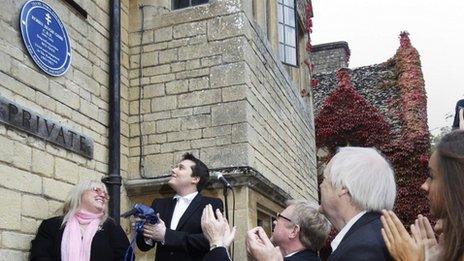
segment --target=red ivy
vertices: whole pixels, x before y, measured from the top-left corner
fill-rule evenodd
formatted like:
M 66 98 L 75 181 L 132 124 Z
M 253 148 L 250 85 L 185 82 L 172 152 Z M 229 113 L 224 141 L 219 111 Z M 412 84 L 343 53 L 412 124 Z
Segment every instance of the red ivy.
M 400 218 L 407 224 L 412 224 L 418 213 L 429 214 L 428 203 L 424 193 L 420 189 L 420 185 L 424 182 L 430 153 L 430 148 L 429 133 L 427 124 L 426 103 L 425 85 L 421 68 L 420 57 L 416 49 L 412 46 L 408 32 L 405 31 L 400 33 L 400 47 L 395 55 L 396 63 L 396 69 L 398 74 L 397 85 L 400 91 L 402 99 L 398 106 L 401 106 L 403 126 L 402 134 L 398 140 L 385 146 L 384 149 L 395 167 L 399 189 L 395 211 L 399 214 Z
M 313 12 L 311 0 L 307 2 L 305 13 L 306 15 L 306 27 L 308 38 L 306 48 L 307 51 L 310 52 L 312 51 L 311 38 L 312 29 L 313 25 L 312 20 L 312 16 Z
M 406 31 L 402 31 L 400 34 L 399 38 L 400 40 L 400 44 L 401 48 L 410 48 L 411 46 L 411 42 L 409 38 L 409 33 Z
M 334 152 L 336 147 L 349 145 L 360 146 L 377 146 L 384 143 L 387 139 L 389 135 L 389 126 L 377 109 L 373 106 L 361 95 L 355 90 L 351 83 L 350 76 L 347 69 L 342 68 L 337 72 L 338 84 L 338 88 L 333 91 L 325 101 L 321 110 L 315 119 L 316 131 L 316 141 L 318 147 L 327 147 L 329 151 Z
M 313 11 L 312 6 L 312 2 L 307 0 L 306 4 L 306 8 L 305 12 L 306 18 L 306 22 L 307 38 L 308 36 L 306 47 L 306 51 L 308 52 L 312 52 L 311 36 L 313 24 L 312 19 Z M 312 63 L 307 62 L 309 61 L 305 61 L 305 63 L 308 67 L 310 74 L 310 79 L 311 77 L 310 84 L 309 82 L 311 88 L 316 88 L 318 84 L 318 80 L 312 78 L 313 72 L 315 65 Z
M 313 89 L 317 87 L 319 83 L 319 80 L 315 79 L 311 79 L 310 83 L 312 88 L 313 88 Z

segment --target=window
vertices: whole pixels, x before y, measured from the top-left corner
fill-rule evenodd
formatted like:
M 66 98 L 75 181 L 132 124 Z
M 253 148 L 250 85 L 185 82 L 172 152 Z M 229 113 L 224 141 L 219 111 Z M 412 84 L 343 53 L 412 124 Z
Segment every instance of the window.
M 173 5 L 172 3 L 173 8 L 171 9 L 180 9 L 185 8 L 202 4 L 204 4 L 208 3 L 209 0 L 173 0 Z
M 271 235 L 274 228 L 274 226 L 273 222 L 276 218 L 276 213 L 265 208 L 258 204 L 257 217 L 257 225 L 262 227 L 266 233 L 267 235 Z
M 297 42 L 296 33 L 297 35 L 296 26 L 295 4 L 294 0 L 278 0 L 277 6 L 278 12 L 278 26 L 279 48 L 279 57 L 282 62 L 293 66 L 297 66 Z

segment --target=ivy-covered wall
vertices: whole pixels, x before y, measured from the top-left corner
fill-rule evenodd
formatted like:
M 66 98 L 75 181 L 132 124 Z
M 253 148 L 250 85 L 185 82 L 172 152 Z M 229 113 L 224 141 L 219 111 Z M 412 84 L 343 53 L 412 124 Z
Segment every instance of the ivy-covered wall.
M 334 152 L 336 147 L 349 145 L 358 146 L 374 146 L 384 153 L 391 162 L 395 170 L 398 188 L 398 193 L 395 210 L 406 224 L 411 224 L 419 213 L 428 214 L 428 204 L 424 194 L 420 189 L 420 185 L 424 182 L 430 150 L 430 145 L 426 111 L 426 97 L 419 53 L 412 45 L 407 32 L 401 32 L 400 37 L 400 45 L 394 57 L 384 63 L 375 65 L 357 68 L 352 70 L 343 68 L 335 72 L 314 75 L 314 80 L 318 82 L 318 86 L 313 86 L 315 109 L 316 144 L 318 148 L 327 148 L 330 153 L 327 157 L 318 159 L 321 166 Z

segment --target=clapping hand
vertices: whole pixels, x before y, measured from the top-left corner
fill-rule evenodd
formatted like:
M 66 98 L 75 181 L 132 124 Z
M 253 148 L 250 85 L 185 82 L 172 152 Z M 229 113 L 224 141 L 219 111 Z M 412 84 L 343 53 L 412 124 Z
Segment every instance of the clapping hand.
M 439 241 L 435 238 L 435 233 L 428 219 L 422 215 L 418 215 L 418 219 L 415 220 L 415 227 L 419 228 L 420 236 L 424 246 L 425 254 L 425 260 L 428 261 L 441 260 L 442 247 Z M 441 220 L 437 221 L 437 225 Z
M 417 225 L 411 225 L 412 238 L 409 234 L 397 216 L 391 211 L 382 210 L 382 214 L 381 221 L 383 225 L 381 232 L 389 252 L 394 259 L 400 261 L 421 261 L 425 259 L 424 243 L 420 234 L 420 231 Z
M 257 261 L 282 261 L 284 260 L 281 252 L 279 248 L 274 246 L 264 231 L 261 227 L 257 227 L 252 229 L 247 232 L 246 244 L 247 252 Z
M 210 246 L 214 245 L 219 246 L 223 246 L 228 248 L 234 239 L 236 231 L 236 227 L 233 227 L 231 230 L 226 218 L 225 219 L 219 209 L 216 209 L 216 213 L 217 219 L 215 216 L 211 205 L 209 204 L 204 208 L 201 220 L 201 225 L 203 233 L 210 243 Z

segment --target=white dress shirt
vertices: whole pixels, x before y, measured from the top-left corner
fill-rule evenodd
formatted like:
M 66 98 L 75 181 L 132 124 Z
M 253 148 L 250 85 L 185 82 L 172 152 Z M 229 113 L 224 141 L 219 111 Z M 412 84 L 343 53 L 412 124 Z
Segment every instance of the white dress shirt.
M 183 197 L 176 195 L 174 197 L 177 201 L 173 214 L 171 221 L 170 228 L 173 230 L 175 230 L 177 226 L 180 219 L 192 201 L 194 197 L 198 194 L 198 192 L 194 192 Z M 153 246 L 154 243 L 152 239 L 146 238 L 145 239 L 145 243 L 149 245 Z M 160 244 L 164 245 L 164 239 Z
M 296 251 L 291 253 L 290 253 L 285 256 L 284 258 L 290 257 L 299 252 L 301 251 Z
M 366 212 L 367 211 L 363 211 L 359 213 L 351 219 L 347 223 L 340 231 L 332 241 L 331 243 L 332 251 L 333 252 L 334 252 L 341 242 L 346 234 L 350 229 Z
M 189 194 L 182 197 L 178 195 L 173 196 L 177 201 L 176 205 L 174 209 L 170 225 L 170 229 L 175 230 L 176 230 L 178 224 L 180 219 L 192 201 L 198 193 L 199 192 L 196 192 Z

